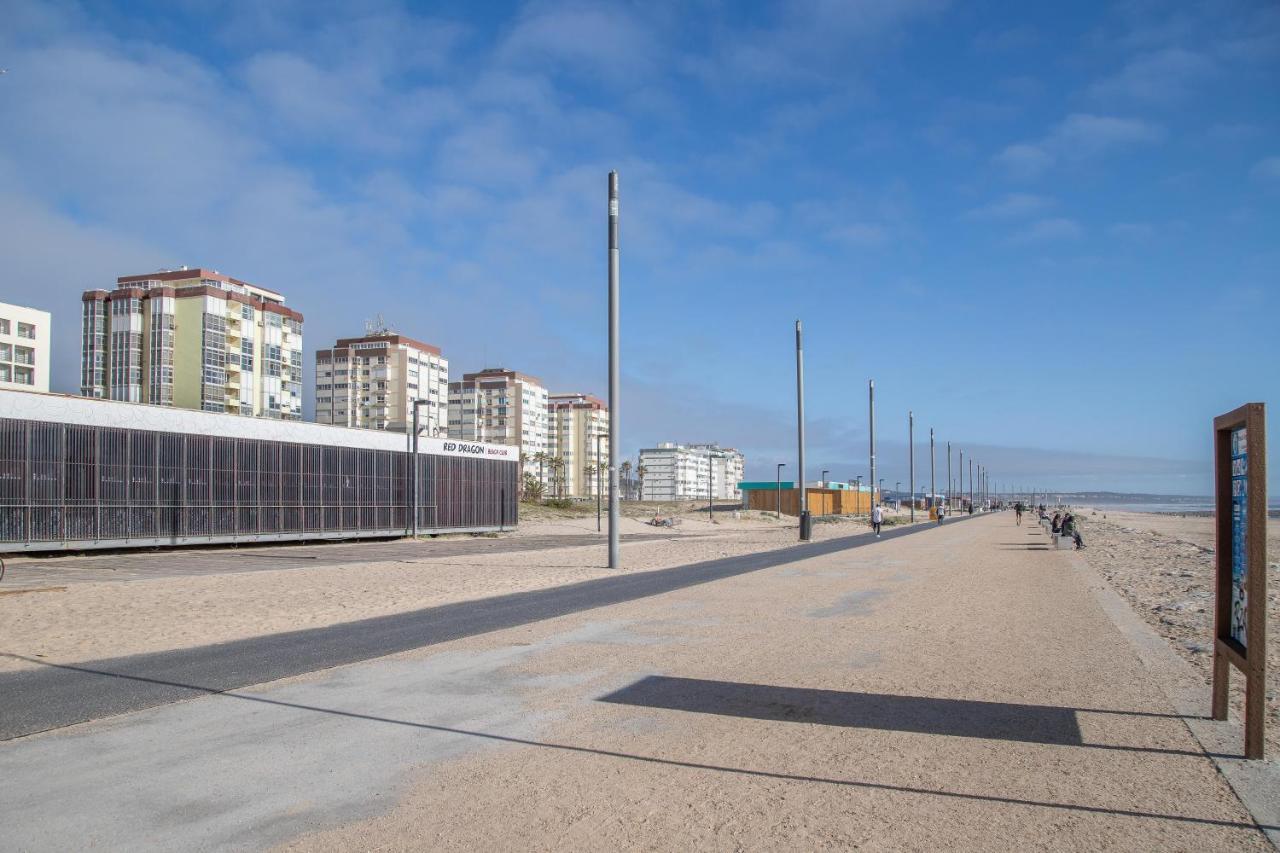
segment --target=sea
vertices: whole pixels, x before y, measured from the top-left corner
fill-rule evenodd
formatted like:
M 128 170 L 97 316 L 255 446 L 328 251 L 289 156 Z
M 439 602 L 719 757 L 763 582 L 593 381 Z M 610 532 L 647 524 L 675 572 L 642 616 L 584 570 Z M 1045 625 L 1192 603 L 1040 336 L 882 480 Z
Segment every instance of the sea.
M 1198 515 L 1212 515 L 1215 510 L 1213 497 L 1207 496 L 1129 495 L 1097 496 L 1073 495 L 1062 495 L 1063 502 L 1106 510 L 1135 512 Z M 1268 505 L 1268 514 L 1274 517 L 1280 514 L 1280 501 L 1271 501 Z

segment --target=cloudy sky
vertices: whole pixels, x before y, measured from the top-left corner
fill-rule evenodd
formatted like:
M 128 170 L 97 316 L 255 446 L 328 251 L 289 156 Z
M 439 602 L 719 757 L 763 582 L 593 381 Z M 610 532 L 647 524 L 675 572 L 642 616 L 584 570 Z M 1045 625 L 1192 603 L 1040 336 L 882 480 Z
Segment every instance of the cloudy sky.
M 968 449 L 1007 483 L 1205 494 L 1210 418 L 1249 399 L 1280 403 L 1280 227 L 1280 7 L 1273 2 L 949 3 L 938 0 L 616 3 L 0 2 L 0 298 L 54 312 L 54 389 L 78 388 L 79 292 L 162 267 L 203 265 L 281 291 L 304 316 L 308 354 L 381 312 L 402 333 L 441 344 L 455 374 L 498 364 L 541 376 L 553 390 L 605 391 L 605 175 L 621 172 L 625 449 L 664 440 L 717 441 L 743 448 L 757 477 L 794 458 L 793 320 L 805 320 L 811 472 L 844 478 L 866 470 L 866 379 L 877 378 L 881 473 L 905 480 L 907 409 L 917 412 L 917 434 Z

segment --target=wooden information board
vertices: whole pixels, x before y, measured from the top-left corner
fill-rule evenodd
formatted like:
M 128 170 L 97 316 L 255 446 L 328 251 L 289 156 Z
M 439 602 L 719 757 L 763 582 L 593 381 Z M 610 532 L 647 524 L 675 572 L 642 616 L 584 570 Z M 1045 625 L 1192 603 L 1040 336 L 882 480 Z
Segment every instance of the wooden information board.
M 1267 516 L 1265 437 L 1265 408 L 1263 403 L 1250 403 L 1214 419 L 1216 549 L 1215 626 L 1212 702 L 1212 718 L 1219 720 L 1227 719 L 1230 666 L 1240 668 L 1246 680 L 1245 723 L 1245 758 L 1264 758 L 1266 628 Z

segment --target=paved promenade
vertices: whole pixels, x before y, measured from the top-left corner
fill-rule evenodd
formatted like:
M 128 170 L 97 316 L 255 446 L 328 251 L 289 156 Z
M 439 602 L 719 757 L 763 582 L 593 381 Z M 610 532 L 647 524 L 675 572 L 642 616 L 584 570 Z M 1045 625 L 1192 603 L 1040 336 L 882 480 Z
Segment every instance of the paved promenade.
M 1126 622 L 1074 554 L 1043 549 L 1043 535 L 1004 513 L 852 549 L 816 548 L 813 556 L 453 640 L 399 654 L 0 743 L 0 813 L 5 849 L 350 849 L 508 849 L 727 848 L 1265 850 L 1274 849 L 1191 731 L 1131 619 Z

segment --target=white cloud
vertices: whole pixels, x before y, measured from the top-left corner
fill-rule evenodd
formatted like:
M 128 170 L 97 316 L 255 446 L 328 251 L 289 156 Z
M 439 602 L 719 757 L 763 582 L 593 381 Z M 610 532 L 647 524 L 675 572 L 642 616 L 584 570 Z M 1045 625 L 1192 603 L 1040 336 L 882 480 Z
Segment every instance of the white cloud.
M 1050 218 L 1042 219 L 1015 233 L 1010 242 L 1022 244 L 1051 242 L 1079 238 L 1083 233 L 1083 229 L 1075 220 L 1067 218 Z
M 501 60 L 519 66 L 553 64 L 578 73 L 634 85 L 638 78 L 650 74 L 663 63 L 664 54 L 650 22 L 636 14 L 633 9 L 619 4 L 584 4 L 556 5 L 543 3 L 531 6 L 520 18 L 499 48 L 498 55 Z
M 1098 155 L 1117 148 L 1161 140 L 1164 134 L 1161 128 L 1148 122 L 1138 119 L 1078 113 L 1070 115 L 1052 130 L 1047 140 L 1048 146 L 1064 157 L 1082 157 Z
M 1175 47 L 1139 54 L 1114 75 L 1097 81 L 1089 89 L 1090 96 L 1102 100 L 1132 100 L 1168 104 L 1178 101 L 1191 93 L 1195 86 L 1210 76 L 1215 70 L 1215 64 L 1202 54 L 1180 48 Z
M 880 224 L 859 222 L 836 227 L 827 232 L 828 237 L 838 242 L 865 247 L 876 246 L 884 243 L 888 237 L 887 229 Z
M 1155 233 L 1155 228 L 1151 224 L 1142 222 L 1121 222 L 1109 226 L 1108 232 L 1111 236 L 1121 239 L 1136 241 L 1141 241 L 1151 238 Z
M 1041 212 L 1054 204 L 1054 200 L 1046 196 L 1027 193 L 1009 193 L 1001 198 L 970 210 L 964 214 L 964 218 L 978 220 L 1003 220 L 1024 218 Z
M 1027 143 L 1008 145 L 993 158 L 993 162 L 1011 177 L 1022 179 L 1036 178 L 1053 164 L 1054 157 L 1041 146 Z
M 1280 156 L 1270 156 L 1257 161 L 1249 172 L 1254 179 L 1264 181 L 1280 181 Z
M 992 162 L 1013 178 L 1028 179 L 1038 177 L 1058 161 L 1087 159 L 1139 144 L 1158 142 L 1164 138 L 1164 130 L 1159 126 L 1140 119 L 1079 113 L 1069 114 L 1040 141 L 1009 145 L 994 157 Z

